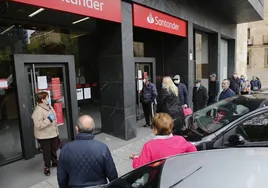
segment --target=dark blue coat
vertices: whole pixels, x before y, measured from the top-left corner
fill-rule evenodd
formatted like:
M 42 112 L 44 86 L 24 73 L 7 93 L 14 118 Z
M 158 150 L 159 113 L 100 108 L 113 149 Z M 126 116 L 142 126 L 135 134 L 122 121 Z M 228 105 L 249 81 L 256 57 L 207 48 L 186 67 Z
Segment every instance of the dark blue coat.
M 233 90 L 229 88 L 230 89 L 225 90 L 227 91 L 222 91 L 219 97 L 219 101 L 222 100 L 226 99 L 227 98 L 232 97 L 236 95 Z
M 150 83 L 146 86 L 144 83 L 142 91 L 141 102 L 145 103 L 154 102 L 155 98 L 156 100 L 157 95 L 157 91 L 155 85 L 152 83 Z
M 180 102 L 181 105 L 187 104 L 188 106 L 188 92 L 185 84 L 181 83 L 180 82 L 177 86 L 179 90 L 179 94 Z
M 93 139 L 95 135 L 85 133 L 81 133 L 77 135 L 75 140 L 63 146 L 61 150 L 59 159 L 57 175 L 58 183 L 60 188 L 84 187 L 88 186 L 101 185 L 107 183 L 107 177 L 111 181 L 117 178 L 118 176 L 111 154 L 108 147 L 103 143 L 99 141 Z

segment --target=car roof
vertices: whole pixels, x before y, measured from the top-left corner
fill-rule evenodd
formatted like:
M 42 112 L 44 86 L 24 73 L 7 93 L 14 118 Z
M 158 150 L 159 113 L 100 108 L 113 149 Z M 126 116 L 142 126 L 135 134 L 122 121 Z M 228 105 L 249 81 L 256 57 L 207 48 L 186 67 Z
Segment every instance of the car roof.
M 240 95 L 239 98 L 254 99 L 259 99 L 268 100 L 268 93 L 264 93 L 258 92 L 259 93 L 255 93 L 250 95 Z
M 173 157 L 167 159 L 163 167 L 160 183 L 160 187 L 164 187 L 167 188 L 177 183 L 179 184 L 174 187 L 183 188 L 227 188 L 232 187 L 239 188 L 243 188 L 247 187 L 252 188 L 267 188 L 268 160 L 268 148 L 236 148 L 232 149 L 224 149 L 198 152 L 181 155 Z M 178 182 L 183 179 L 184 181 Z

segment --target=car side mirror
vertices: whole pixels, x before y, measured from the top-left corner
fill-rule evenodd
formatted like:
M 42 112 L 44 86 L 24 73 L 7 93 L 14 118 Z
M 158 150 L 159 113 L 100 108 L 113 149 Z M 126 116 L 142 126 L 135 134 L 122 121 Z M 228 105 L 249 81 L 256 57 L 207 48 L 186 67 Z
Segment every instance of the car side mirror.
M 233 146 L 244 145 L 246 142 L 243 136 L 239 134 L 235 134 L 237 135 L 231 135 L 228 139 L 229 145 Z

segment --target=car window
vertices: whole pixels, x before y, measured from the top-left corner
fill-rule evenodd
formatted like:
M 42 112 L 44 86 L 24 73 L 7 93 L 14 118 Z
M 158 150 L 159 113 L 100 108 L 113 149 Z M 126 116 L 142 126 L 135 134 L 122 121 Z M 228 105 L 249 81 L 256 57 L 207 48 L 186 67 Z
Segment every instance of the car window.
M 201 110 L 194 113 L 193 118 L 193 127 L 195 127 L 195 129 L 199 128 L 205 132 L 210 133 L 214 132 L 235 120 L 242 116 L 259 108 L 263 100 L 255 98 L 254 97 L 254 96 L 245 97 L 241 96 L 235 96 L 237 97 L 230 98 L 220 101 Z
M 155 162 L 137 169 L 121 177 L 111 183 L 107 188 L 154 188 L 158 188 L 160 184 L 160 179 L 162 170 L 165 160 L 160 160 L 162 161 Z
M 239 125 L 236 129 L 236 134 L 239 134 L 243 136 L 247 141 L 252 142 L 268 141 L 268 112 L 266 112 L 250 118 L 245 121 Z

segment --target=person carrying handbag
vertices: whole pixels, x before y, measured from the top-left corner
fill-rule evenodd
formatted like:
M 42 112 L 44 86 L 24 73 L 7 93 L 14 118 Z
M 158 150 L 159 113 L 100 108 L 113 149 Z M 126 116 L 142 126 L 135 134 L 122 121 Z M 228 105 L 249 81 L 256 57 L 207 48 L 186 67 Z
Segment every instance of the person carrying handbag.
M 36 100 L 37 104 L 33 112 L 32 117 L 34 124 L 34 134 L 40 145 L 43 153 L 44 167 L 44 174 L 48 176 L 50 175 L 50 170 L 51 166 L 53 167 L 57 167 L 57 153 L 56 153 L 59 148 L 59 133 L 57 125 L 56 115 L 54 110 L 52 106 L 50 104 L 49 97 L 47 92 L 40 92 L 36 94 Z

